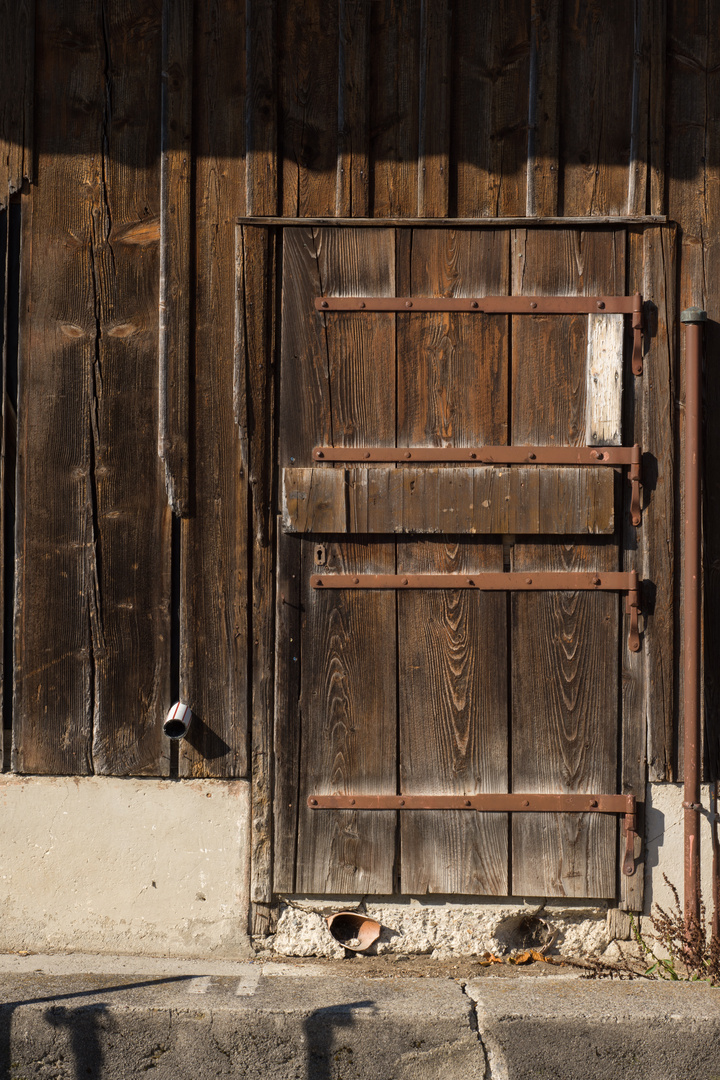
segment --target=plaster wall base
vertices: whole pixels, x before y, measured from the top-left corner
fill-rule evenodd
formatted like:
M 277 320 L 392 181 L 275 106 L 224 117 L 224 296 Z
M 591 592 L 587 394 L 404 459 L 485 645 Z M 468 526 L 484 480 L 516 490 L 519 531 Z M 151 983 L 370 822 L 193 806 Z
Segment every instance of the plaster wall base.
M 0 775 L 0 951 L 57 951 L 63 950 L 148 955 L 245 957 L 252 952 L 247 933 L 249 784 L 245 781 L 127 779 L 100 777 L 24 777 Z

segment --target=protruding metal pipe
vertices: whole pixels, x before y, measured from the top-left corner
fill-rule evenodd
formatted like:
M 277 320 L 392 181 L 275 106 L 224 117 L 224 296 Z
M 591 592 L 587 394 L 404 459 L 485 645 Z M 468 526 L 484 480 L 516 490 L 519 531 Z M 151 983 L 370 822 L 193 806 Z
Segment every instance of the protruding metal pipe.
M 190 707 L 181 702 L 176 702 L 170 709 L 167 714 L 164 722 L 163 731 L 166 736 L 173 741 L 180 741 L 186 737 L 192 718 L 192 713 Z
M 686 385 L 685 408 L 685 463 L 684 486 L 685 501 L 683 574 L 684 594 L 683 621 L 684 693 L 684 910 L 686 926 L 692 921 L 700 922 L 700 759 L 701 557 L 701 440 L 702 394 L 702 345 L 703 325 L 707 319 L 706 312 L 698 308 L 689 308 L 681 313 L 681 321 L 685 326 L 685 363 Z

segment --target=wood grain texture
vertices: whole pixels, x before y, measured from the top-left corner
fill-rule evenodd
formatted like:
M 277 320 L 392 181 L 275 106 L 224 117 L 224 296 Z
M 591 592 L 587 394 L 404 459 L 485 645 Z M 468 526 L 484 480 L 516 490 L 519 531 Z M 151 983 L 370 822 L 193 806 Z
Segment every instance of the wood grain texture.
M 618 710 L 618 631 L 619 599 L 611 594 L 588 596 L 562 592 L 532 595 L 521 593 L 512 596 L 512 787 L 514 791 L 615 792 L 617 781 Z M 512 442 L 571 445 L 584 443 L 586 317 L 545 317 L 513 320 Z M 565 815 L 516 815 L 512 822 L 512 888 L 519 895 L 614 896 L 616 887 L 615 821 L 601 816 Z M 625 292 L 625 237 L 609 231 L 581 233 L 567 232 L 519 232 L 514 236 L 513 292 L 533 291 L 566 295 L 581 292 Z M 513 570 L 617 569 L 619 560 L 617 541 L 589 545 L 578 543 L 567 547 L 546 542 L 516 542 L 512 558 Z
M 587 342 L 586 393 L 587 397 L 586 440 L 587 445 L 622 445 L 622 403 L 625 320 L 623 315 L 590 315 L 588 317 Z
M 338 77 L 339 37 L 338 0 L 307 0 L 301 6 L 292 0 L 280 0 L 278 7 L 278 39 L 280 44 L 278 92 L 279 96 L 279 132 L 282 167 L 281 201 L 283 215 L 291 217 L 335 213 L 336 191 L 338 112 Z
M 697 305 L 708 311 L 705 339 L 706 356 L 713 356 L 718 344 L 718 308 L 713 274 L 717 274 L 720 213 L 716 202 L 720 191 L 720 125 L 712 103 L 718 91 L 717 3 L 707 0 L 689 9 L 671 0 L 667 4 L 666 203 L 680 223 L 678 310 Z M 704 571 L 704 693 L 705 725 L 713 776 L 717 774 L 720 739 L 720 693 L 715 658 L 720 626 L 716 612 L 720 583 L 716 568 L 718 564 L 717 525 L 717 438 L 714 424 L 708 421 L 705 433 L 705 473 L 704 496 L 706 500 Z M 677 522 L 683 522 L 684 426 L 685 375 L 683 330 L 679 331 L 680 361 L 675 393 L 676 404 L 675 425 Z M 681 619 L 676 620 L 675 642 L 676 664 L 675 711 L 679 717 L 676 733 L 677 780 L 683 777 L 683 727 L 682 723 L 683 673 Z M 720 391 L 714 364 L 708 363 L 705 372 L 705 408 L 708 418 L 716 414 Z M 683 527 L 676 530 L 676 565 L 683 566 Z M 676 575 L 675 610 L 683 611 L 682 574 Z
M 33 180 L 33 125 L 35 38 L 35 0 L 3 0 L 0 4 L 0 24 L 2 31 L 0 38 L 0 208 L 6 208 L 10 194 L 20 191 L 24 180 Z
M 279 208 L 279 188 L 278 95 L 276 85 L 278 60 L 277 45 L 277 0 L 245 0 L 245 88 L 237 85 L 237 73 L 243 69 L 238 63 L 239 51 L 234 54 L 235 76 L 228 70 L 226 76 L 227 85 L 235 87 L 235 93 L 239 95 L 239 106 L 245 105 L 245 213 L 250 214 L 275 214 Z M 241 28 L 235 26 L 227 38 L 228 42 L 236 41 Z M 224 119 L 229 124 L 234 122 L 235 112 L 227 109 Z M 223 107 L 217 101 L 218 111 Z
M 158 6 L 127 4 L 108 7 L 103 19 L 92 5 L 41 5 L 38 9 L 40 91 L 36 115 L 39 176 L 33 199 L 32 250 L 44 252 L 29 273 L 34 304 L 24 313 L 18 511 L 19 567 L 16 616 L 15 769 L 28 772 L 164 773 L 167 763 L 161 743 L 161 721 L 169 693 L 169 523 L 157 456 L 157 250 L 117 242 L 115 233 L 157 215 L 158 173 L 146 165 L 144 149 L 149 141 L 159 145 L 158 110 L 146 111 L 148 72 L 159 95 L 160 15 Z M 77 191 L 77 199 L 58 199 L 58 192 Z
M 198 5 L 195 25 L 194 154 L 195 289 L 193 330 L 193 437 L 191 442 L 192 516 L 181 522 L 180 693 L 196 716 L 178 757 L 181 776 L 246 776 L 248 764 L 249 689 L 248 684 L 249 516 L 247 475 L 240 460 L 238 429 L 234 412 L 235 366 L 233 358 L 236 287 L 232 268 L 235 260 L 235 216 L 244 203 L 246 186 L 242 155 L 248 143 L 244 127 L 245 69 L 237 60 L 245 49 L 245 25 L 231 0 Z M 246 159 L 260 169 L 263 154 Z
M 273 753 L 274 760 L 273 829 L 273 894 L 295 892 L 295 863 L 300 793 L 300 762 L 298 750 L 301 737 L 300 686 L 302 629 L 301 583 L 303 551 L 306 545 L 300 538 L 291 536 L 278 527 L 277 533 L 275 648 L 275 671 Z
M 391 892 L 393 888 L 395 813 L 312 812 L 305 801 L 315 791 L 396 793 L 396 713 L 395 606 L 394 595 L 319 595 L 308 585 L 315 549 L 310 538 L 301 544 L 300 745 L 284 754 L 299 753 L 301 782 L 298 800 L 290 770 L 277 779 L 276 801 L 289 805 L 297 798 L 299 810 L 295 888 L 302 892 Z M 395 316 L 384 315 L 372 325 L 345 314 L 324 317 L 313 309 L 316 295 L 345 295 L 371 288 L 386 296 L 394 293 L 394 233 L 389 230 L 287 230 L 284 240 L 281 351 L 280 464 L 310 464 L 312 448 L 323 435 L 338 445 L 393 445 L 395 436 Z M 375 542 L 329 545 L 327 570 L 395 567 L 394 544 Z M 372 367 L 377 355 L 384 364 Z
M 456 592 L 415 591 L 397 596 L 400 777 L 402 794 L 507 791 L 507 671 L 506 598 L 502 595 L 461 595 Z M 413 446 L 504 444 L 508 437 L 508 317 L 483 315 L 469 320 L 457 314 L 398 315 L 398 443 Z M 402 891 L 500 894 L 508 890 L 507 816 L 438 812 L 404 812 L 400 818 Z M 402 295 L 458 296 L 506 293 L 509 285 L 508 233 L 502 231 L 475 235 L 436 230 L 407 231 L 398 252 L 398 288 Z M 443 541 L 402 541 L 397 550 L 398 572 L 451 572 L 503 568 L 502 544 L 471 544 L 449 536 Z
M 682 520 L 675 496 L 676 471 L 679 467 L 674 446 L 675 400 L 678 385 L 675 336 L 672 328 L 677 325 L 676 295 L 676 230 L 670 227 L 645 231 L 641 248 L 637 248 L 633 272 L 639 275 L 642 258 L 642 290 L 651 305 L 653 330 L 649 338 L 647 364 L 653 378 L 636 389 L 635 421 L 645 461 L 642 529 L 637 534 L 638 557 L 642 558 L 641 577 L 647 584 L 643 585 L 643 609 L 647 608 L 643 646 L 645 657 L 645 693 L 648 739 L 648 772 L 650 781 L 671 779 L 673 774 L 673 702 L 676 676 L 673 670 L 675 568 L 678 551 L 670 522 Z
M 251 901 L 267 903 L 271 898 L 273 661 L 274 645 L 274 515 L 272 505 L 274 482 L 274 446 L 276 326 L 276 231 L 248 227 L 238 231 L 237 238 L 242 246 L 242 275 L 238 290 L 236 366 L 243 366 L 246 389 L 246 424 L 240 443 L 247 448 L 246 470 L 251 492 L 253 545 L 251 555 L 251 632 L 252 650 L 251 681 L 251 742 L 253 789 L 253 805 L 251 831 Z M 236 369 L 236 384 L 242 380 Z
M 558 93 L 561 45 L 560 22 L 561 5 L 554 0 L 531 0 L 531 49 L 529 67 L 527 163 L 526 194 L 526 216 L 552 216 L 558 213 L 559 161 L 559 134 Z
M 507 468 L 486 466 L 475 468 L 424 465 L 420 467 L 327 469 L 321 468 L 282 470 L 282 527 L 290 533 L 383 534 L 502 534 L 613 533 L 615 528 L 614 507 L 615 477 L 610 469 L 572 469 L 552 466 Z
M 160 211 L 159 384 L 160 404 L 158 450 L 165 467 L 165 482 L 169 502 L 174 513 L 181 517 L 189 514 L 190 312 L 191 294 L 190 269 L 192 126 L 192 94 L 193 0 L 164 0 L 162 11 L 162 57 Z
M 525 215 L 528 110 L 531 42 L 530 0 L 511 0 L 503 4 L 459 4 L 453 12 L 453 72 L 452 113 L 454 183 L 451 203 L 454 215 L 463 216 Z
M 374 217 L 411 216 L 417 214 L 419 125 L 420 4 L 412 0 L 379 0 L 371 5 L 370 105 L 371 125 L 370 158 L 371 194 L 370 203 Z
M 624 212 L 628 204 L 628 178 L 632 121 L 633 52 L 634 34 L 633 5 L 621 0 L 581 0 L 577 3 L 563 6 L 563 57 L 561 73 L 562 187 L 562 207 L 565 214 L 616 214 Z
M 369 167 L 370 120 L 369 113 L 370 6 L 362 0 L 339 0 L 338 150 L 335 215 L 364 216 L 369 213 L 370 182 Z
M 452 13 L 449 0 L 422 0 L 420 38 L 418 183 L 417 216 L 445 217 L 449 211 L 450 85 L 450 60 Z

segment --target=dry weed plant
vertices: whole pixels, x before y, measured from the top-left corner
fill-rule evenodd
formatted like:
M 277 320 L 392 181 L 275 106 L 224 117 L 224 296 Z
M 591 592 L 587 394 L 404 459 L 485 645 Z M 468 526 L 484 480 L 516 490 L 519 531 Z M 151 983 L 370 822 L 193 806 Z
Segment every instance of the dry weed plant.
M 652 961 L 644 975 L 676 981 L 704 981 L 713 986 L 720 985 L 720 938 L 707 928 L 705 905 L 700 897 L 700 919 L 691 916 L 686 925 L 677 889 L 664 873 L 663 878 L 673 896 L 673 907 L 668 911 L 656 903 L 650 917 L 654 938 L 668 953 L 668 957 L 659 957 L 642 934 L 631 914 L 632 933 L 647 961 Z

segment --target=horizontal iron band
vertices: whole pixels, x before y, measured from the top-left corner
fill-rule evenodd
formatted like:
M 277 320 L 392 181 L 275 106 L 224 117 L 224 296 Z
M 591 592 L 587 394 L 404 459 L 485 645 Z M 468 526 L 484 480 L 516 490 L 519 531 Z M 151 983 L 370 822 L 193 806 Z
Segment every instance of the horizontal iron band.
M 313 574 L 309 580 L 313 589 L 476 589 L 480 591 L 541 591 L 550 590 L 573 591 L 583 590 L 596 591 L 632 591 L 638 588 L 637 571 L 623 572 L 481 572 L 473 574 Z
M 315 310 L 326 312 L 455 312 L 495 314 L 571 314 L 575 313 L 596 314 L 636 314 L 642 312 L 642 297 L 637 294 L 629 296 L 592 296 L 570 297 L 546 296 L 491 296 L 472 298 L 441 298 L 409 296 L 395 297 L 316 297 Z
M 485 794 L 458 796 L 442 795 L 310 795 L 307 800 L 308 806 L 313 809 L 397 810 L 474 810 L 482 812 L 583 812 L 634 814 L 636 806 L 635 795 L 560 794 L 514 794 Z
M 640 465 L 641 459 L 640 445 L 629 447 L 550 447 L 516 446 L 442 447 L 344 447 L 316 446 L 312 455 L 314 460 L 345 462 L 402 462 L 406 461 L 435 462 L 470 462 L 480 464 L 508 465 L 512 464 L 613 466 Z

